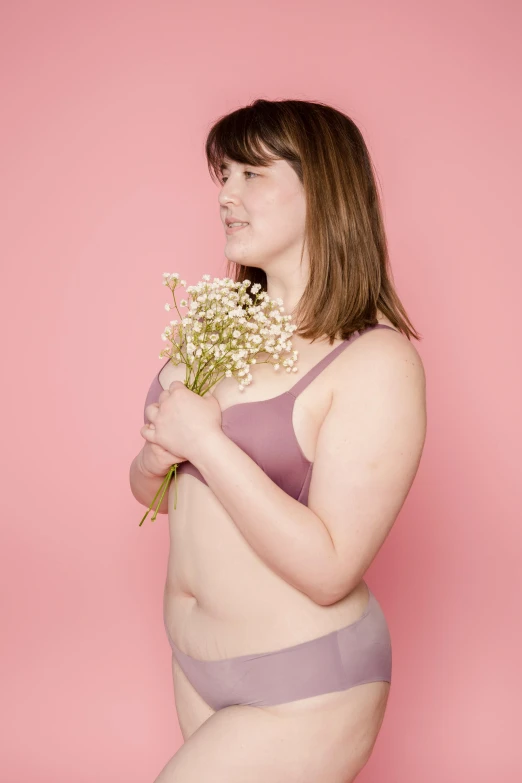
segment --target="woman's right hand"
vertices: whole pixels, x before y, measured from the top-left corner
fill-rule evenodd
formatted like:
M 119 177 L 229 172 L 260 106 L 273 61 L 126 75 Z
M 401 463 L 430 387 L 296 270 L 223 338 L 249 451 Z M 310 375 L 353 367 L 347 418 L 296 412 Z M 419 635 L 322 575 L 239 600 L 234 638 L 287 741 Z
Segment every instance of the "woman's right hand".
M 171 466 L 176 463 L 180 463 L 187 460 L 173 454 L 157 444 L 146 441 L 140 453 L 140 467 L 143 472 L 152 476 L 164 476 L 168 473 Z M 146 424 L 140 429 L 140 435 L 142 432 L 151 425 Z

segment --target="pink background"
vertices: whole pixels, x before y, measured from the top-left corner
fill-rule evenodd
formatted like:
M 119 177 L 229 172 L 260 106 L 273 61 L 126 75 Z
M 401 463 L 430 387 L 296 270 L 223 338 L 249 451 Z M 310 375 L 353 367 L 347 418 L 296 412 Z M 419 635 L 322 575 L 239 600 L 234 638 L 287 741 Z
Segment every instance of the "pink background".
M 204 273 L 224 275 L 223 235 L 215 188 L 207 173 L 202 144 L 214 119 L 259 97 L 322 100 L 348 113 L 362 130 L 378 169 L 396 287 L 423 340 L 416 344 L 425 364 L 428 384 L 428 435 L 419 474 L 392 532 L 366 577 L 387 614 L 393 640 L 393 683 L 387 712 L 372 758 L 360 776 L 361 783 L 514 783 L 522 779 L 522 745 L 519 738 L 521 633 L 520 344 L 520 216 L 521 62 L 517 50 L 522 11 L 516 2 L 332 2 L 291 4 L 143 2 L 21 2 L 1 4 L 1 155 L 3 391 L 0 725 L 0 779 L 8 783 L 152 781 L 182 742 L 174 706 L 169 649 L 162 622 L 162 601 L 168 546 L 166 517 L 138 528 L 143 509 L 130 494 L 127 469 L 144 442 L 139 433 L 145 394 L 160 365 L 161 332 L 168 320 L 161 273 L 177 271 L 192 284 Z

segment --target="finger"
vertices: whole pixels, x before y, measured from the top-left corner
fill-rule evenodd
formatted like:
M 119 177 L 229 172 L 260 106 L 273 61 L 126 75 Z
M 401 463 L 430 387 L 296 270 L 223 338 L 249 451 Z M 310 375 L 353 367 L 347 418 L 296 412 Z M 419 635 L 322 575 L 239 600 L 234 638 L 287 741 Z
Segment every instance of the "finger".
M 155 429 L 154 425 L 144 425 L 140 430 L 141 436 L 146 440 L 152 443 L 156 442 L 155 441 Z
M 169 396 L 170 398 L 170 393 L 168 389 L 166 390 L 164 389 L 160 394 L 158 398 L 158 403 L 160 404 L 165 401 Z
M 152 422 L 155 420 L 159 410 L 159 403 L 151 403 L 144 409 L 144 414 L 147 419 Z

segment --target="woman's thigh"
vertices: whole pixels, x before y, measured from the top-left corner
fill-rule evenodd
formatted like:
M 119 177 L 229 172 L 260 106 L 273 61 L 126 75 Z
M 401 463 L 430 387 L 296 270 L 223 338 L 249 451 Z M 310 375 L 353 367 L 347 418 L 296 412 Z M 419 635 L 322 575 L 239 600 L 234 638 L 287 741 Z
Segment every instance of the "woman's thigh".
M 204 719 L 204 713 L 192 714 L 192 720 L 201 722 L 163 769 L 154 783 L 192 783 L 210 779 L 215 783 L 314 783 L 350 783 L 369 759 L 383 719 L 390 687 L 388 682 L 373 682 L 352 687 L 346 691 L 324 694 L 282 705 L 259 707 L 235 705 L 214 712 Z
M 176 708 L 179 723 L 182 735 L 185 741 L 196 732 L 203 723 L 215 714 L 215 710 L 209 706 L 191 684 L 177 662 L 173 654 L 172 657 L 172 666 L 173 684 Z

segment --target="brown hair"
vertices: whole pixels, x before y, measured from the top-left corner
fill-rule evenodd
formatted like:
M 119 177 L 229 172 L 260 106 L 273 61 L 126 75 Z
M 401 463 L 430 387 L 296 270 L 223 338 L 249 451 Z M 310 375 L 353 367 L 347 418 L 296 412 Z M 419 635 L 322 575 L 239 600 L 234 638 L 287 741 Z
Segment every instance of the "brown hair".
M 376 314 L 379 309 L 408 339 L 421 337 L 411 323 L 393 285 L 380 201 L 370 155 L 361 133 L 353 121 L 343 113 L 323 103 L 298 100 L 272 101 L 260 99 L 218 119 L 208 133 L 205 148 L 210 175 L 214 181 L 221 182 L 221 165 L 225 157 L 240 163 L 259 167 L 270 165 L 271 159 L 284 159 L 291 165 L 303 185 L 306 201 L 305 241 L 310 259 L 309 280 L 296 308 L 295 322 L 299 327 L 296 334 L 313 340 L 328 335 L 330 345 L 337 336 L 346 340 L 353 332 L 377 324 Z M 266 273 L 261 269 L 228 261 L 226 275 L 237 282 L 247 279 L 267 290 Z

